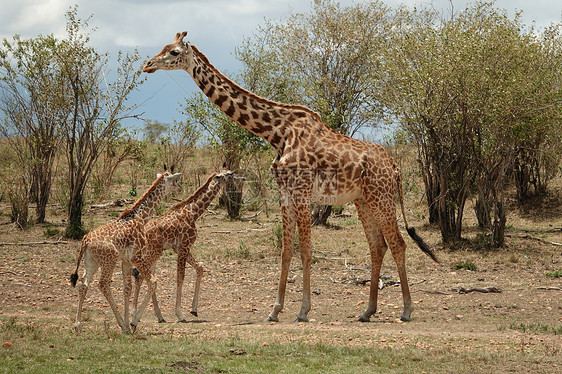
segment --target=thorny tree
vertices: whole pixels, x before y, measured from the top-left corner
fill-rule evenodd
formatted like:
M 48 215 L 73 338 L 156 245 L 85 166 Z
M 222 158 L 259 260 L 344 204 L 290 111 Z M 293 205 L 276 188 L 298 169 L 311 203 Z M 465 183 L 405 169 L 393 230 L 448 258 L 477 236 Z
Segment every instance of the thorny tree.
M 96 161 L 109 142 L 120 135 L 120 122 L 126 118 L 137 117 L 130 111 L 134 109 L 126 106 L 126 100 L 131 91 L 142 83 L 138 66 L 138 54 L 132 56 L 119 54 L 117 59 L 118 65 L 115 81 L 107 83 L 106 70 L 109 56 L 99 54 L 92 48 L 88 46 L 89 37 L 80 32 L 89 25 L 76 17 L 76 7 L 67 13 L 67 25 L 68 39 L 64 42 L 65 47 L 61 54 L 57 56 L 61 71 L 65 79 L 65 84 L 60 88 L 69 99 L 69 107 L 71 112 L 62 127 L 62 137 L 65 145 L 68 164 L 68 182 L 69 191 L 67 236 L 77 238 L 84 234 L 82 223 L 82 211 L 84 203 L 84 191 Z
M 19 176 L 30 182 L 18 189 L 28 189 L 24 194 L 36 203 L 36 223 L 44 223 L 45 213 L 51 189 L 52 177 L 56 151 L 59 141 L 58 130 L 68 116 L 67 100 L 59 89 L 63 84 L 63 78 L 56 62 L 56 57 L 62 44 L 52 36 L 40 36 L 34 39 L 25 40 L 16 34 L 11 43 L 4 38 L 0 56 L 0 68 L 2 72 L 0 82 L 1 96 L 0 109 L 4 114 L 4 121 L 0 125 L 0 134 L 6 138 L 17 158 L 18 169 L 23 175 Z M 16 184 L 22 182 L 18 177 Z

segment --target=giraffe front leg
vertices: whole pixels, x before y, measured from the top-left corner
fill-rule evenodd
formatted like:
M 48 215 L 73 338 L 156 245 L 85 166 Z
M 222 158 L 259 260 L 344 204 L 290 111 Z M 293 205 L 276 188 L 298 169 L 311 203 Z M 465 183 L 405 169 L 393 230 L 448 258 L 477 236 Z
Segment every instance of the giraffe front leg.
M 157 287 L 157 281 L 156 276 L 152 275 L 149 268 L 143 268 L 136 266 L 143 278 L 145 278 L 148 285 L 148 290 L 146 295 L 138 309 L 136 311 L 130 324 L 133 329 L 133 333 L 135 331 L 137 326 Z
M 153 310 L 156 317 L 157 317 L 158 323 L 165 323 L 166 321 L 163 317 L 158 301 L 157 296 L 157 290 L 155 289 L 152 294 L 152 296 Z M 155 266 L 152 271 L 153 274 L 157 274 L 155 272 Z
M 138 272 L 137 268 L 133 269 L 133 274 L 135 278 L 133 293 L 133 315 L 135 314 L 138 308 L 138 302 L 140 291 L 143 281 L 143 279 Z
M 187 261 L 196 271 L 196 278 L 195 287 L 191 310 L 191 314 L 197 317 L 198 315 L 198 300 L 199 298 L 201 281 L 204 273 L 204 269 L 202 265 L 198 262 L 197 262 L 190 252 L 189 254 L 188 252 Z
M 133 301 L 133 315 L 135 315 L 138 309 L 138 301 L 140 292 L 140 288 L 142 284 L 143 279 L 137 269 L 133 269 L 137 271 L 134 272 L 135 276 L 135 285 Z M 163 317 L 157 298 L 156 290 L 152 294 L 153 310 L 156 317 L 157 317 L 158 323 L 164 323 L 167 321 Z M 151 270 L 154 275 L 156 272 L 156 266 L 155 264 Z
M 279 320 L 278 315 L 284 307 L 285 294 L 289 268 L 292 257 L 295 234 L 296 220 L 294 208 L 292 204 L 285 203 L 282 206 L 282 222 L 283 226 L 282 247 L 281 273 L 279 280 L 277 298 L 272 311 L 269 315 L 266 321 L 278 322 Z
M 124 306 L 124 312 L 123 316 L 124 322 L 123 322 L 125 326 L 129 326 L 130 312 L 129 313 L 130 304 L 130 300 L 132 289 L 132 268 L 131 264 L 123 260 L 122 263 L 123 288 Z
M 182 254 L 178 253 L 177 265 L 176 294 L 176 302 L 175 311 L 178 321 L 178 322 L 185 323 L 188 321 L 184 317 L 181 309 L 182 297 L 182 290 L 185 276 L 185 272 L 186 256 L 184 251 Z
M 308 322 L 309 320 L 307 315 L 311 309 L 311 261 L 312 257 L 311 240 L 311 228 L 310 205 L 304 205 L 297 207 L 297 218 L 299 233 L 299 243 L 303 272 L 303 291 L 301 309 L 297 317 L 297 322 Z

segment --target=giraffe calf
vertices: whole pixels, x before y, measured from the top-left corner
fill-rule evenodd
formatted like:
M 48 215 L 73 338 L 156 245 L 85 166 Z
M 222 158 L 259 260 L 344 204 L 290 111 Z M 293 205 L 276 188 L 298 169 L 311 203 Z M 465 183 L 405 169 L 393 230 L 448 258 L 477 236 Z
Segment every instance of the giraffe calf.
M 136 264 L 135 252 L 137 248 L 143 248 L 146 242 L 143 226 L 154 213 L 159 202 L 163 196 L 173 190 L 182 190 L 177 181 L 182 173 L 173 174 L 166 172 L 158 177 L 148 190 L 137 201 L 131 208 L 124 211 L 117 220 L 98 227 L 91 231 L 83 238 L 77 258 L 75 270 L 70 277 L 71 285 L 75 287 L 79 279 L 78 270 L 83 257 L 85 270 L 79 285 L 79 299 L 74 329 L 78 332 L 81 328 L 81 319 L 82 307 L 90 284 L 96 271 L 101 267 L 99 287 L 109 304 L 123 333 L 130 333 L 129 320 L 129 303 L 132 286 L 130 274 L 132 266 Z M 112 277 L 118 260 L 122 260 L 122 266 L 124 286 L 124 317 L 121 316 L 112 295 L 111 288 Z M 150 277 L 150 273 L 140 273 Z
M 181 306 L 182 288 L 184 283 L 186 262 L 190 264 L 196 271 L 195 291 L 193 296 L 191 314 L 197 316 L 197 310 L 201 279 L 204 271 L 202 266 L 195 260 L 190 250 L 197 237 L 197 229 L 195 224 L 198 219 L 205 211 L 225 184 L 237 181 L 244 181 L 243 177 L 238 176 L 231 171 L 227 170 L 211 175 L 208 179 L 193 195 L 171 208 L 169 212 L 163 216 L 149 221 L 144 227 L 144 232 L 146 239 L 146 244 L 140 256 L 143 262 L 143 266 L 154 272 L 157 261 L 165 249 L 173 249 L 177 254 L 176 304 L 175 312 L 179 322 L 187 322 L 183 316 Z M 165 322 L 158 304 L 155 290 L 152 294 L 154 310 L 159 322 Z M 135 310 L 137 309 L 138 297 L 143 278 L 138 276 L 135 283 L 135 289 L 133 302 Z M 140 312 L 142 316 L 142 305 Z

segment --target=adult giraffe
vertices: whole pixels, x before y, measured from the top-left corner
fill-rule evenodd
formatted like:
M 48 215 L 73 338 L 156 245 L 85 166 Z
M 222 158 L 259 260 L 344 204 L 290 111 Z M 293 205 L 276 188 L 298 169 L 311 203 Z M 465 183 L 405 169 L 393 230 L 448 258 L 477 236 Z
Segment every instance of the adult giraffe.
M 278 154 L 270 167 L 280 189 L 283 227 L 283 242 L 281 272 L 276 303 L 266 320 L 278 322 L 278 314 L 283 309 L 288 272 L 292 254 L 296 228 L 298 225 L 303 275 L 303 298 L 297 321 L 308 321 L 307 315 L 311 308 L 310 290 L 311 242 L 310 209 L 311 203 L 316 202 L 328 205 L 339 205 L 354 201 L 370 248 L 372 265 L 369 303 L 367 309 L 360 317 L 360 321 L 367 322 L 376 311 L 380 268 L 388 244 L 398 268 L 404 304 L 401 320 L 409 322 L 412 308 L 405 266 L 405 243 L 398 228 L 396 216 L 396 198 L 399 197 L 405 225 L 409 234 L 423 251 L 437 261 L 431 250 L 407 223 L 405 218 L 400 175 L 398 167 L 382 146 L 347 137 L 332 130 L 324 124 L 317 113 L 303 106 L 277 103 L 258 96 L 240 87 L 219 72 L 195 46 L 183 41 L 187 33 L 177 33 L 172 44 L 167 45 L 144 66 L 143 71 L 149 73 L 159 70 L 186 70 L 205 95 L 229 117 L 244 128 L 267 141 L 275 148 Z

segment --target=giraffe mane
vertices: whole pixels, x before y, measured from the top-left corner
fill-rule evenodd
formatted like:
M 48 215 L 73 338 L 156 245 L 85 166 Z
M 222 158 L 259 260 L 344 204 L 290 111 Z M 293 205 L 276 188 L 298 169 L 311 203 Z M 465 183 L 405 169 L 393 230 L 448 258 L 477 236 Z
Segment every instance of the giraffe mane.
M 234 87 L 241 92 L 258 101 L 265 104 L 278 106 L 284 108 L 291 110 L 292 109 L 299 109 L 304 111 L 308 113 L 313 116 L 317 120 L 325 125 L 321 119 L 320 115 L 316 112 L 307 107 L 301 105 L 276 102 L 257 95 L 241 87 L 220 72 L 209 60 L 195 45 L 189 44 L 196 56 L 200 58 L 216 75 L 223 79 Z
M 170 211 L 173 211 L 178 210 L 189 204 L 199 197 L 208 187 L 215 176 L 217 176 L 217 173 L 213 173 L 204 184 L 200 187 L 189 197 L 185 200 L 177 204 L 170 209 Z
M 153 183 L 149 188 L 134 204 L 134 205 L 127 209 L 122 212 L 118 219 L 120 219 L 134 217 L 135 213 L 138 208 L 144 201 L 148 196 L 151 193 L 156 189 L 156 187 L 165 176 L 164 174 L 161 174 Z

